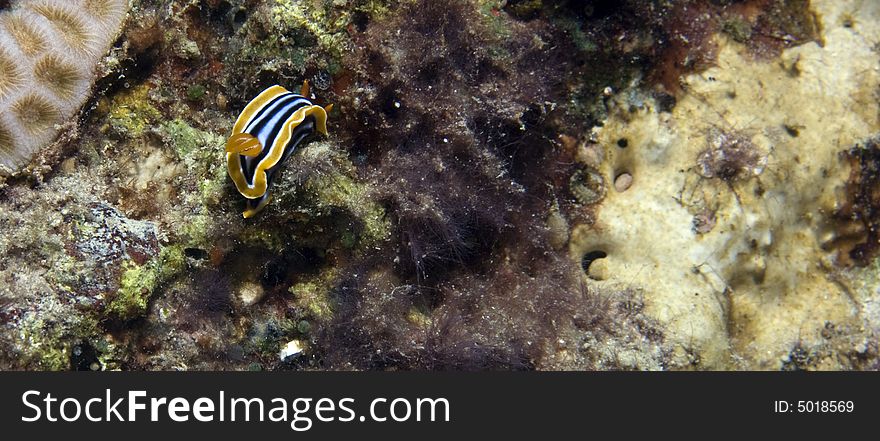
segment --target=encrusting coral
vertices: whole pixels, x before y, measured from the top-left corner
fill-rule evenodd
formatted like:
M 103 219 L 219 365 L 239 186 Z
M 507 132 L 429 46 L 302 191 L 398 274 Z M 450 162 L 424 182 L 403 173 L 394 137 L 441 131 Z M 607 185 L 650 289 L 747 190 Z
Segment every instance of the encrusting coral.
M 88 97 L 96 65 L 115 39 L 128 8 L 128 0 L 20 0 L 14 2 L 11 9 L 0 12 L 0 110 L 0 175 L 10 175 L 28 163 L 34 154 L 56 138 L 58 134 L 56 127 L 76 114 Z

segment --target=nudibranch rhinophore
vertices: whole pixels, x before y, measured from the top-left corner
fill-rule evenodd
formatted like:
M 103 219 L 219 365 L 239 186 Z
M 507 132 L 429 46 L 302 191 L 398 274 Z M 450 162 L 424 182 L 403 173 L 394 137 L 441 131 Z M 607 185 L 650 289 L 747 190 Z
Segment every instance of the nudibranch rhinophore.
M 278 85 L 269 87 L 247 104 L 233 126 L 232 133 L 226 144 L 227 170 L 240 194 L 247 198 L 246 208 L 242 216 L 249 219 L 263 209 L 270 199 L 269 190 L 275 173 L 301 143 L 307 140 L 317 132 L 327 136 L 326 122 L 328 113 L 332 108 L 332 104 L 325 108 L 314 104 L 308 99 L 309 93 L 308 81 L 304 81 L 300 94 L 295 94 Z

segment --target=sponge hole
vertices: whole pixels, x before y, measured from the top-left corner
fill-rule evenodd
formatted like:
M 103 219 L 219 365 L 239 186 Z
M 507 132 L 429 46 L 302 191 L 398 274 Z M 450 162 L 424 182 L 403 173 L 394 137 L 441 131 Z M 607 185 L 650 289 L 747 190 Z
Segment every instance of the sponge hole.
M 586 274 L 592 279 L 597 280 L 606 280 L 610 275 L 607 265 L 606 259 L 608 255 L 604 250 L 593 250 L 584 254 L 581 261 L 581 265 Z

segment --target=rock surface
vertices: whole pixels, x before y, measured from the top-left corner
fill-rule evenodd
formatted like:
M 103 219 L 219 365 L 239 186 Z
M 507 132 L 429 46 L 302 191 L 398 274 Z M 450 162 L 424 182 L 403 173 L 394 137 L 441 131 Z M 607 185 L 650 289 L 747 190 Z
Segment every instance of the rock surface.
M 1 184 L 0 209 L 0 368 L 53 370 L 460 369 L 584 370 L 589 369 L 878 369 L 880 266 L 877 261 L 880 220 L 880 106 L 880 5 L 873 1 L 777 0 L 651 2 L 350 0 L 326 2 L 282 0 L 133 1 L 122 35 L 99 65 L 94 93 L 47 153 Z M 236 115 L 253 96 L 274 83 L 295 91 L 304 78 L 310 81 L 318 105 L 335 104 L 328 121 L 330 137 L 314 139 L 290 157 L 275 184 L 272 203 L 254 219 L 241 219 L 242 200 L 226 175 L 223 147 Z

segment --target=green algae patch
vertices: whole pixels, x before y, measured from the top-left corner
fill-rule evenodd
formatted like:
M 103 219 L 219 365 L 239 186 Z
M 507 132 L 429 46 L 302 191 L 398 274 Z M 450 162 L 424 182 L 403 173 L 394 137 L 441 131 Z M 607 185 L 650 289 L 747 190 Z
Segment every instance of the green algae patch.
M 160 254 L 143 265 L 137 265 L 130 261 L 124 263 L 119 289 L 107 309 L 107 315 L 121 321 L 128 321 L 139 318 L 146 314 L 150 298 L 156 289 L 184 269 L 185 265 L 185 256 L 181 246 L 171 246 L 163 249 Z
M 266 228 L 249 228 L 240 232 L 238 236 L 239 240 L 244 243 L 256 245 L 271 251 L 280 252 L 284 250 L 289 238 L 274 229 Z
M 359 0 L 351 2 L 342 1 L 308 2 L 289 0 L 275 0 L 269 18 L 269 25 L 282 37 L 270 36 L 260 43 L 250 47 L 250 51 L 262 60 L 270 60 L 279 59 L 278 53 L 287 54 L 284 58 L 297 70 L 303 71 L 310 60 L 316 63 L 333 76 L 341 69 L 343 56 L 354 47 L 350 33 L 359 17 L 369 17 L 375 19 L 386 16 L 391 12 L 390 3 L 396 3 L 386 0 Z M 314 51 L 315 46 L 320 51 Z
M 220 203 L 223 196 L 226 185 L 226 172 L 225 167 L 217 167 L 214 172 L 206 176 L 204 180 L 199 181 L 198 186 L 198 194 L 205 206 L 214 206 Z
M 600 49 L 596 42 L 589 37 L 581 28 L 580 24 L 574 19 L 567 17 L 556 18 L 556 23 L 560 28 L 565 30 L 570 37 L 571 41 L 579 51 L 586 53 L 591 53 Z
M 70 351 L 69 344 L 64 343 L 60 336 L 55 333 L 44 334 L 45 328 L 37 329 L 23 329 L 21 333 L 22 340 L 28 344 L 22 346 L 28 348 L 28 352 L 20 355 L 27 365 L 34 366 L 39 370 L 58 371 L 68 369 Z
M 321 322 L 327 322 L 333 318 L 334 305 L 330 293 L 333 284 L 337 277 L 337 271 L 331 268 L 323 271 L 317 276 L 311 280 L 295 284 L 289 288 L 289 292 L 295 296 L 295 304 L 304 311 L 305 315 Z
M 202 214 L 188 216 L 188 222 L 183 225 L 181 230 L 182 236 L 186 238 L 189 246 L 194 246 L 202 248 L 208 247 L 213 231 L 216 226 L 214 220 L 210 215 Z
M 490 32 L 497 38 L 503 40 L 512 36 L 509 20 L 506 19 L 505 15 L 499 12 L 505 4 L 503 2 L 491 0 L 489 1 L 481 2 L 478 6 L 481 15 Z
M 197 151 L 215 136 L 206 132 L 196 129 L 183 120 L 178 118 L 164 123 L 161 126 L 162 131 L 168 138 L 178 155 L 183 158 Z
M 752 25 L 747 21 L 741 17 L 735 16 L 722 22 L 722 31 L 730 36 L 735 41 L 742 43 L 746 43 L 752 36 Z
M 190 174 L 197 177 L 195 191 L 184 196 L 189 199 L 195 198 L 199 201 L 187 201 L 199 205 L 210 207 L 219 204 L 223 196 L 226 180 L 226 170 L 224 166 L 224 152 L 223 147 L 225 140 L 223 136 L 195 128 L 182 119 L 178 118 L 161 123 L 160 129 L 166 143 L 170 146 L 187 169 Z M 204 235 L 194 235 L 199 237 Z
M 206 96 L 207 90 L 204 85 L 197 84 L 188 87 L 186 93 L 188 99 L 192 101 L 201 101 Z
M 131 137 L 139 137 L 156 122 L 161 119 L 161 113 L 151 102 L 149 95 L 150 89 L 149 84 L 143 84 L 119 93 L 108 99 L 102 99 L 98 105 L 98 112 L 106 113 L 108 126 L 112 132 L 122 136 Z
M 518 1 L 512 1 L 505 5 L 506 10 L 514 16 L 520 19 L 529 19 L 537 17 L 541 12 L 541 11 L 544 6 L 542 0 L 522 0 Z
M 61 326 L 53 320 L 33 315 L 28 317 L 20 331 L 20 336 L 25 343 L 21 347 L 27 349 L 19 355 L 22 361 L 27 365 L 39 370 L 57 371 L 70 369 L 71 346 L 75 341 L 86 340 L 99 333 L 98 323 L 96 319 L 89 315 L 82 315 L 71 322 Z
M 383 207 L 373 196 L 375 189 L 370 183 L 360 179 L 351 161 L 329 141 L 311 142 L 291 157 L 281 178 L 276 181 L 272 191 L 273 200 L 268 209 L 272 212 L 279 212 L 281 217 L 307 224 L 304 235 L 313 240 L 323 234 L 348 249 L 363 250 L 384 241 L 390 236 L 391 226 Z
M 432 323 L 432 319 L 430 315 L 430 312 L 422 310 L 416 307 L 412 307 L 406 314 L 406 318 L 409 323 L 418 327 L 422 329 L 429 329 Z
M 313 36 L 319 47 L 336 59 L 340 58 L 351 45 L 348 28 L 353 23 L 353 13 L 359 13 L 366 14 L 370 16 L 381 16 L 388 13 L 387 2 L 374 0 L 354 2 L 354 5 L 349 5 L 344 2 L 304 2 L 288 0 L 277 0 L 272 10 L 272 20 L 276 29 L 294 28 L 303 29 Z
M 355 218 L 361 222 L 361 230 L 359 236 L 347 230 L 341 237 L 344 246 L 351 249 L 358 243 L 365 245 L 373 244 L 386 239 L 390 233 L 390 227 L 383 208 L 369 198 L 369 188 L 364 184 L 357 181 L 344 173 L 335 173 L 322 179 L 309 183 L 309 189 L 313 191 L 319 206 L 330 207 L 343 207 L 353 214 Z

